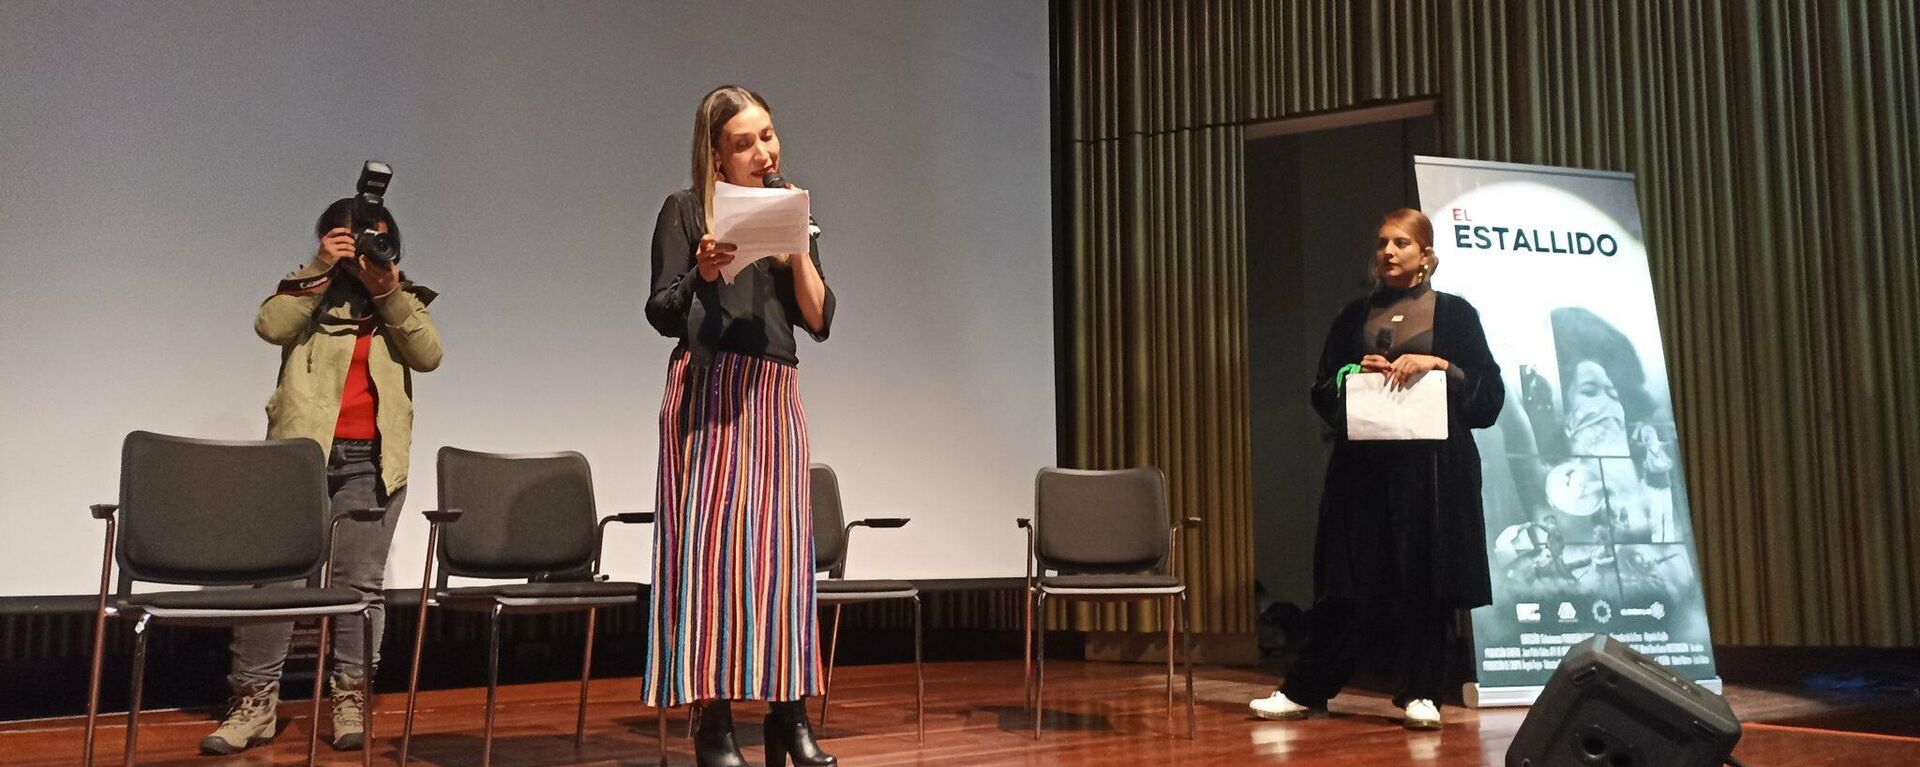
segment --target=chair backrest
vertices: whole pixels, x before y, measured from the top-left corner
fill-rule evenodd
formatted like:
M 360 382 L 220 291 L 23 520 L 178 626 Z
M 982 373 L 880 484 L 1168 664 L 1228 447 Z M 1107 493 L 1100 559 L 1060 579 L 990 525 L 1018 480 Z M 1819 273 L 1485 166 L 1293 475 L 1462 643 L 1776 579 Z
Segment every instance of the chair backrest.
M 224 441 L 186 438 L 135 430 L 123 440 L 118 537 L 115 554 L 120 594 L 127 594 L 133 581 L 209 586 L 274 582 L 316 577 L 327 556 L 329 529 L 326 458 L 313 440 Z
M 832 468 L 825 464 L 815 463 L 810 466 L 810 490 L 815 548 L 815 572 L 834 570 L 841 565 L 846 555 L 847 533 L 837 478 Z
M 597 521 L 590 469 L 585 457 L 576 452 L 536 454 L 493 454 L 443 446 L 437 456 L 439 507 L 463 511 L 461 518 L 443 527 L 438 579 L 443 586 L 448 576 L 519 579 L 559 573 L 584 574 L 591 568 Z
M 1065 573 L 1133 573 L 1158 568 L 1169 552 L 1169 517 L 1164 476 L 1159 469 L 1150 467 L 1118 470 L 1041 469 L 1036 479 L 1035 553 L 1041 567 Z

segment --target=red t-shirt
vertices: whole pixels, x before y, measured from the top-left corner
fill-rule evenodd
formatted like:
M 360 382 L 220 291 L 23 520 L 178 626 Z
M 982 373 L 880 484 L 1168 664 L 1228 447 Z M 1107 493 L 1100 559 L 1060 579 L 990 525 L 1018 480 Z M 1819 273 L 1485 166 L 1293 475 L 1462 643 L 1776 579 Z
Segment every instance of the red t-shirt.
M 343 389 L 339 414 L 334 435 L 335 439 L 372 440 L 377 437 L 377 394 L 370 374 L 369 359 L 372 337 L 370 327 L 357 338 Z

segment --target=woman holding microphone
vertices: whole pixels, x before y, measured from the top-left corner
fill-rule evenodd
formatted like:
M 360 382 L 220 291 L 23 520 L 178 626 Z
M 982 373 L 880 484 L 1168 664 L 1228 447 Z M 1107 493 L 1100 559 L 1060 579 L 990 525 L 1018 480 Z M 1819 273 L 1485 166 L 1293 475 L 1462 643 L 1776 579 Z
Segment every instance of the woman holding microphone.
M 1471 430 L 1492 426 L 1504 401 L 1504 387 L 1475 309 L 1460 296 L 1434 291 L 1428 283 L 1437 265 L 1431 220 L 1418 210 L 1404 208 L 1385 215 L 1378 231 L 1372 271 L 1377 289 L 1349 304 L 1336 318 L 1324 344 L 1311 399 L 1316 410 L 1337 434 L 1321 500 L 1315 555 L 1315 603 L 1308 642 L 1278 692 L 1250 704 L 1255 714 L 1268 719 L 1297 719 L 1324 705 L 1348 683 L 1365 648 L 1382 633 L 1397 638 L 1400 678 L 1394 700 L 1408 728 L 1431 729 L 1442 725 L 1437 706 L 1444 690 L 1446 649 L 1456 610 L 1488 604 L 1491 599 L 1481 502 L 1481 465 Z M 1389 387 L 1406 388 L 1428 375 L 1445 376 L 1448 430 L 1445 440 L 1353 441 L 1346 436 L 1345 375 L 1356 372 L 1385 374 Z
M 720 277 L 735 249 L 708 234 L 715 182 L 757 187 L 780 170 L 781 147 L 766 100 L 744 87 L 722 86 L 704 96 L 695 115 L 690 187 L 667 197 L 654 230 L 647 320 L 662 334 L 676 339 L 661 407 L 651 632 L 643 689 L 648 705 L 696 704 L 695 752 L 699 766 L 745 766 L 734 737 L 730 700 L 769 700 L 765 737 L 768 765 L 835 766 L 813 739 L 803 699 L 821 691 L 823 677 L 817 635 L 807 426 L 797 384 L 796 326 L 822 342 L 830 328 L 836 302 L 822 275 L 817 250 L 756 260 L 727 283 Z

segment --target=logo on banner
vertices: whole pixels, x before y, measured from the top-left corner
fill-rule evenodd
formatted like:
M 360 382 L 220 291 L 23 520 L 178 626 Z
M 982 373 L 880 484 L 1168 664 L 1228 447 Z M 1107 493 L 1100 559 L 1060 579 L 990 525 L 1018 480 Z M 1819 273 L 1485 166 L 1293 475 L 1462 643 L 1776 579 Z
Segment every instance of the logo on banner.
M 1518 621 L 1526 623 L 1533 623 L 1540 622 L 1542 618 L 1540 606 L 1538 603 L 1520 603 L 1516 605 L 1516 617 Z
M 1604 600 L 1596 600 L 1592 607 L 1592 616 L 1597 622 L 1606 623 L 1610 621 L 1613 616 L 1613 611 L 1610 604 Z
M 1656 601 L 1646 608 L 1623 608 L 1620 612 L 1623 616 L 1634 617 L 1650 617 L 1656 620 L 1661 620 L 1666 617 L 1667 612 L 1663 602 Z
M 1557 613 L 1558 620 L 1562 623 L 1573 623 L 1578 621 L 1578 611 L 1572 603 L 1564 601 L 1560 603 Z

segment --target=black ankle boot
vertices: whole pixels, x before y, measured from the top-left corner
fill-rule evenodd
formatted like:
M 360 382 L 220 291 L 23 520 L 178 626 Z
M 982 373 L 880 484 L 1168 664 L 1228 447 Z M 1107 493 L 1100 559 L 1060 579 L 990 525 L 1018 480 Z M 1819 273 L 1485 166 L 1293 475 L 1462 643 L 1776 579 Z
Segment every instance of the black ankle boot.
M 747 767 L 748 763 L 741 754 L 735 738 L 730 703 L 724 700 L 716 700 L 700 706 L 693 740 L 697 767 Z
M 797 767 L 837 767 L 837 759 L 821 750 L 809 726 L 804 699 L 799 701 L 772 702 L 764 724 L 764 735 L 767 767 L 786 767 L 789 755 Z

